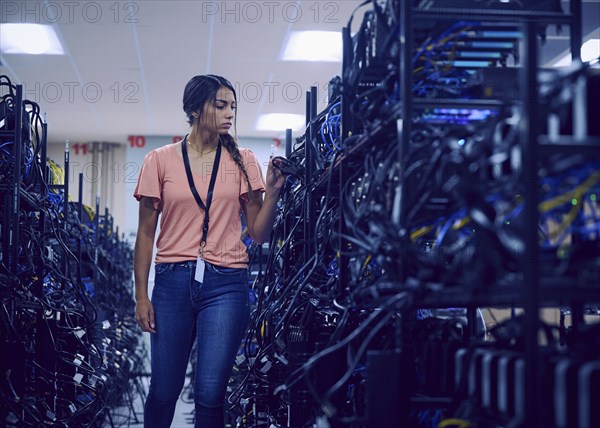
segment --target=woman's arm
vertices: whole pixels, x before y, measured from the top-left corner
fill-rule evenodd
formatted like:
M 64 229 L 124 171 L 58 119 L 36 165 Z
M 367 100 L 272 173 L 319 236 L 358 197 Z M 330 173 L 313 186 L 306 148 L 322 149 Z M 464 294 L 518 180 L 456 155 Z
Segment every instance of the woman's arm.
M 135 298 L 136 302 L 136 318 L 143 331 L 148 332 L 155 333 L 154 311 L 148 295 L 148 280 L 150 267 L 152 262 L 152 258 L 155 234 L 158 221 L 159 212 L 154 207 L 153 198 L 147 197 L 142 197 L 139 204 L 139 218 L 137 235 L 135 244 L 134 255 Z
M 252 196 L 245 205 L 245 212 L 249 234 L 256 243 L 261 244 L 268 241 L 272 230 L 276 212 L 277 203 L 280 191 L 285 182 L 285 177 L 279 169 L 273 166 L 273 161 L 271 160 L 268 167 L 266 181 L 267 186 L 263 202 L 261 192 L 255 190 L 253 198 Z

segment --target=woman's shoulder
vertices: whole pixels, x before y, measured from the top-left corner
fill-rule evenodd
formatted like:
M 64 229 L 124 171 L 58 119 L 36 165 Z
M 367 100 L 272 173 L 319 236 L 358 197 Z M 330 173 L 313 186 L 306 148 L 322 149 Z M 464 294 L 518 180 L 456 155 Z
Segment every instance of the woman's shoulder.
M 177 150 L 182 150 L 180 149 L 181 143 L 181 141 L 178 142 L 164 145 L 159 147 L 153 150 L 158 154 L 156 155 L 169 155 L 177 152 Z
M 177 144 L 171 144 L 162 146 L 155 148 L 151 150 L 145 155 L 144 160 L 144 165 L 156 165 L 160 169 L 166 167 L 169 163 L 173 162 L 173 155 L 176 154 L 176 148 Z
M 180 143 L 172 143 L 174 144 L 169 144 L 155 148 L 148 152 L 146 156 L 148 158 L 153 158 L 159 160 L 164 160 L 169 159 L 172 155 L 177 153 L 178 146 L 180 146 Z
M 243 159 L 252 159 L 256 158 L 256 156 L 252 150 L 248 148 L 244 147 L 238 147 L 239 152 Z

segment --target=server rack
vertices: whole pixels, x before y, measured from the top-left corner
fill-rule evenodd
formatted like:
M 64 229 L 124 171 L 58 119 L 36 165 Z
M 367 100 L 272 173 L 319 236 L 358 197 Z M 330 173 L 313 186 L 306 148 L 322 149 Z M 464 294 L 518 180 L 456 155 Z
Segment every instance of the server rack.
M 22 86 L 12 84 L 6 76 L 0 76 L 0 82 L 9 89 L 0 100 L 0 141 L 1 157 L 0 208 L 3 212 L 0 233 L 1 250 L 0 281 L 0 344 L 5 352 L 0 364 L 4 376 L 0 382 L 0 420 L 3 426 L 103 426 L 106 419 L 114 427 L 111 417 L 112 407 L 120 405 L 122 396 L 127 396 L 131 403 L 134 398 L 130 386 L 141 392 L 139 379 L 133 371 L 143 363 L 143 347 L 138 348 L 139 331 L 132 314 L 135 306 L 132 295 L 132 250 L 119 234 L 108 211 L 102 215 L 85 207 L 94 219 L 84 220 L 82 199 L 83 177 L 79 177 L 80 193 L 78 202 L 69 202 L 69 150 L 65 151 L 65 169 L 47 159 L 47 124 L 41 120 L 39 105 L 23 98 Z

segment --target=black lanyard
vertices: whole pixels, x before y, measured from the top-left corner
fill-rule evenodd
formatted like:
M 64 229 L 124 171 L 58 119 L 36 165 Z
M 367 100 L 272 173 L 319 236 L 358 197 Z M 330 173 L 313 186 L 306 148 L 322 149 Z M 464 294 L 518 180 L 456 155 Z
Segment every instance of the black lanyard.
M 201 254 L 202 256 L 203 249 L 206 242 L 209 226 L 209 212 L 211 204 L 221 156 L 221 143 L 219 140 L 212 171 L 208 191 L 206 205 L 203 202 L 195 187 L 186 146 L 187 142 L 187 135 L 182 142 L 182 153 L 187 177 L 190 189 L 199 207 L 205 211 L 204 223 L 203 224 L 202 235 L 200 244 Z

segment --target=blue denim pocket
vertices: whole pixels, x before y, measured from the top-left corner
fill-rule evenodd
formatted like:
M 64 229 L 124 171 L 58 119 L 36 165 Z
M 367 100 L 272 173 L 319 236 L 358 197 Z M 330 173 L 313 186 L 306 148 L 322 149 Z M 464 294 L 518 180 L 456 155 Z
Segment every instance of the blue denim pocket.
M 167 271 L 172 264 L 170 263 L 161 263 L 155 265 L 155 275 L 158 275 L 163 273 Z

